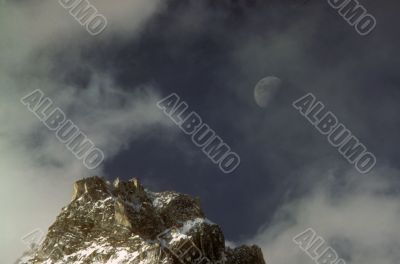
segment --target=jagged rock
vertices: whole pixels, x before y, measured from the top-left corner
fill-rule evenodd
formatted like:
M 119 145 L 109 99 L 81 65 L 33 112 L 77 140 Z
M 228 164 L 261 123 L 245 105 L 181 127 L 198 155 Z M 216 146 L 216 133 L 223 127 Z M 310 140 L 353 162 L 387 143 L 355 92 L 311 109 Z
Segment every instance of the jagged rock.
M 97 176 L 93 177 L 78 181 L 74 184 L 74 191 L 72 200 L 75 200 L 80 197 L 84 194 L 87 194 L 95 199 L 97 199 L 102 195 L 106 194 L 108 189 L 107 184 L 104 180 Z
M 131 229 L 132 227 L 127 210 L 125 207 L 124 203 L 121 201 L 116 201 L 115 210 L 115 221 L 117 225 L 121 225 Z
M 118 179 L 112 184 L 99 177 L 96 176 L 78 181 L 74 185 L 73 199 L 70 204 L 62 210 L 55 222 L 49 229 L 45 239 L 39 247 L 32 252 L 25 254 L 17 263 L 31 263 L 52 264 L 71 263 L 84 264 L 88 263 L 127 264 L 222 264 L 265 264 L 261 249 L 255 246 L 244 246 L 234 249 L 226 248 L 223 234 L 219 226 L 206 219 L 200 205 L 199 199 L 195 199 L 187 195 L 170 192 L 155 193 L 144 189 L 140 182 L 136 179 L 125 182 Z

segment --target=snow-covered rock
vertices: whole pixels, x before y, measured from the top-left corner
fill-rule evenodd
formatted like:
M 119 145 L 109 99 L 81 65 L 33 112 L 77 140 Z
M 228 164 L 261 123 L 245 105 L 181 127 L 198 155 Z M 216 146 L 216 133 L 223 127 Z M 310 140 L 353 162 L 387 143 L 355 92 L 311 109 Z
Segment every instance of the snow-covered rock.
M 219 226 L 206 219 L 198 200 L 186 195 L 173 192 L 152 192 L 144 189 L 136 178 L 126 182 L 117 180 L 112 184 L 97 176 L 78 181 L 74 185 L 74 192 L 72 202 L 62 210 L 55 222 L 49 229 L 45 239 L 34 251 L 24 255 L 17 263 L 22 264 L 40 263 L 45 264 L 62 264 L 66 263 L 85 264 L 93 263 L 108 264 L 203 264 L 211 263 L 244 264 L 265 264 L 261 250 L 255 246 L 250 247 L 244 246 L 234 249 L 226 248 L 223 234 Z

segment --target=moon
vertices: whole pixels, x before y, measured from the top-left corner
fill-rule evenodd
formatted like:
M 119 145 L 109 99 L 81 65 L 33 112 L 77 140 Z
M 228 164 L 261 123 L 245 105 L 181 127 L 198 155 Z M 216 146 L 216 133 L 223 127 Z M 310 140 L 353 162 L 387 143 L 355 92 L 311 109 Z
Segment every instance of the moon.
M 258 106 L 264 108 L 268 106 L 271 102 L 278 91 L 280 89 L 282 82 L 278 77 L 273 76 L 269 76 L 260 80 L 256 85 L 254 89 L 254 98 Z

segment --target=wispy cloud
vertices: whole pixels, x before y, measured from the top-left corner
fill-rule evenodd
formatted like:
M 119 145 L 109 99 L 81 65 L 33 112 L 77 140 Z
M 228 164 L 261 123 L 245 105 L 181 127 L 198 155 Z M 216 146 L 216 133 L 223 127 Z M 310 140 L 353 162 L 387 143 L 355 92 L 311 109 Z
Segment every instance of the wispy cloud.
M 1 240 L 0 245 L 0 254 L 4 263 L 12 263 L 24 250 L 20 237 L 40 226 L 44 231 L 54 219 L 63 205 L 69 201 L 72 182 L 79 178 L 97 173 L 101 175 L 102 167 L 94 171 L 90 171 L 66 149 L 46 127 L 19 102 L 21 97 L 36 89 L 40 89 L 46 93 L 90 139 L 103 149 L 107 158 L 111 158 L 127 145 L 133 139 L 145 133 L 150 133 L 154 125 L 168 125 L 162 114 L 155 106 L 160 97 L 156 89 L 147 84 L 131 88 L 135 91 L 128 93 L 116 85 L 111 75 L 88 66 L 87 84 L 79 87 L 61 81 L 54 67 L 58 63 L 55 54 L 66 52 L 74 53 L 73 62 L 77 67 L 86 63 L 81 55 L 81 51 L 97 41 L 109 41 L 108 38 L 116 35 L 134 37 L 140 32 L 140 28 L 159 8 L 159 1 L 137 0 L 115 4 L 108 1 L 96 1 L 96 7 L 106 15 L 111 25 L 99 38 L 88 35 L 56 1 L 12 2 L 3 3 L 0 9 L 0 29 L 2 36 L 0 43 L 0 123 L 0 175 L 4 188 L 0 195 L 2 214 L 0 225 Z
M 306 264 L 312 262 L 308 255 L 301 250 L 291 239 L 309 227 L 317 231 L 318 235 L 325 239 L 328 245 L 336 250 L 340 257 L 344 259 L 347 264 L 373 264 L 377 263 L 388 264 L 398 263 L 400 259 L 400 231 L 398 222 L 400 218 L 400 200 L 399 187 L 394 180 L 395 175 L 399 175 L 397 170 L 381 169 L 367 176 L 356 173 L 348 173 L 340 186 L 335 185 L 331 175 L 321 174 L 332 180 L 316 186 L 310 185 L 311 190 L 308 194 L 285 205 L 276 213 L 274 221 L 262 228 L 252 242 L 261 245 L 268 262 L 277 264 L 292 263 Z

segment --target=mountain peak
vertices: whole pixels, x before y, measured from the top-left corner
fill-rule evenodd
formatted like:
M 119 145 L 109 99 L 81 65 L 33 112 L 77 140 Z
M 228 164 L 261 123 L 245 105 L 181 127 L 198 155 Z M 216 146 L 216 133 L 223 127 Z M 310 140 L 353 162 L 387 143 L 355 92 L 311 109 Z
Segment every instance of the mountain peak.
M 243 246 L 235 249 L 231 249 L 225 246 L 225 241 L 221 228 L 206 218 L 200 206 L 199 200 L 188 195 L 172 192 L 152 192 L 143 188 L 138 179 L 134 178 L 128 181 L 115 180 L 112 184 L 100 177 L 95 176 L 77 181 L 74 185 L 72 201 L 68 206 L 64 207 L 54 223 L 49 229 L 45 239 L 37 249 L 21 259 L 18 263 L 44 263 L 48 264 L 71 263 L 86 263 L 173 264 L 219 263 L 234 264 L 265 264 L 261 250 L 255 246 Z

